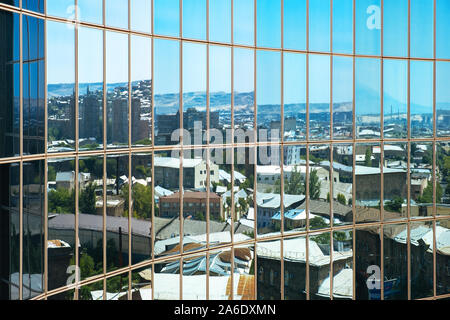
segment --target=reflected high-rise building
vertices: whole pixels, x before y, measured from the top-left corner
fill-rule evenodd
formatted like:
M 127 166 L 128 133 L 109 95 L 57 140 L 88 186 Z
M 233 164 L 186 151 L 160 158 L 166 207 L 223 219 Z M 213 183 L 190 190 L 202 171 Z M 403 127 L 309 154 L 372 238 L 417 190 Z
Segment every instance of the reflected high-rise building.
M 82 102 L 80 106 L 81 115 L 82 113 L 80 124 L 80 138 L 95 138 L 98 144 L 103 142 L 97 140 L 102 137 L 103 126 L 102 123 L 102 99 L 95 93 L 89 90 L 89 85 L 86 94 L 82 98 Z

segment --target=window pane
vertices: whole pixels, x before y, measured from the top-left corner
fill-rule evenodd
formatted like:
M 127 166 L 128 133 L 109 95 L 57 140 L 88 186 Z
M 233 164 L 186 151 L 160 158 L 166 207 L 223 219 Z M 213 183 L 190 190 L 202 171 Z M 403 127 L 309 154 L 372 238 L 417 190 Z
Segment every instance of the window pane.
M 334 138 L 339 139 L 351 139 L 353 135 L 353 59 L 346 57 L 339 57 L 335 56 L 333 60 L 333 134 Z
M 432 222 L 418 222 L 410 224 L 410 238 L 411 246 L 410 256 L 411 274 L 411 299 L 418 299 L 433 296 L 433 254 L 428 246 L 433 242 L 434 234 Z M 406 233 L 401 233 L 396 237 L 406 241 Z
M 284 0 L 283 6 L 284 8 L 284 15 L 283 19 L 284 27 L 283 32 L 284 38 L 283 43 L 285 48 L 300 50 L 306 50 L 306 0 Z
M 103 20 L 103 0 L 78 0 L 77 4 L 79 8 L 79 20 L 93 23 L 102 24 Z M 107 4 L 108 6 L 111 0 L 109 0 Z M 60 0 L 55 0 L 58 1 Z
M 333 212 L 334 226 L 352 224 L 353 222 L 353 173 L 354 169 L 353 164 L 353 145 L 349 144 L 336 144 L 333 148 L 333 178 L 332 182 L 333 186 L 333 204 L 332 208 Z M 329 169 L 325 162 L 321 162 L 321 166 L 327 169 Z
M 281 4 L 279 0 L 257 0 L 257 45 L 264 47 L 273 47 L 277 48 L 281 46 Z
M 450 2 L 445 0 L 436 0 L 436 58 L 449 59 L 450 57 L 450 44 L 448 40 L 448 36 L 450 33 L 450 21 L 448 18 L 450 11 Z
M 410 61 L 410 84 L 411 126 L 411 138 L 418 138 L 433 137 L 433 63 L 428 61 Z
M 391 56 L 408 56 L 408 0 L 385 0 L 383 3 L 383 41 L 384 41 L 383 45 L 384 55 Z
M 107 143 L 109 148 L 128 147 L 128 119 L 129 115 L 128 108 L 128 37 L 126 34 L 111 32 L 106 32 L 106 71 L 107 93 Z
M 22 8 L 44 14 L 44 0 L 22 0 Z
M 47 81 L 48 99 L 47 103 L 48 111 L 48 152 L 57 152 L 70 151 L 74 150 L 75 130 L 75 47 L 74 28 L 66 24 L 48 21 L 46 26 L 47 32 Z M 64 51 L 64 55 L 60 54 Z
M 168 40 L 154 39 L 154 66 L 155 88 L 154 99 L 155 105 L 154 109 L 155 115 L 155 145 L 161 145 L 178 144 L 180 140 L 171 141 L 172 133 L 176 130 L 180 128 L 179 111 L 180 113 L 179 91 L 180 85 L 179 42 Z
M 330 57 L 325 55 L 309 55 L 309 114 L 310 112 L 309 124 L 310 138 L 314 140 L 325 140 L 329 138 L 330 134 Z
M 254 34 L 254 0 L 241 0 L 239 1 L 234 1 L 233 5 L 234 33 L 233 39 L 236 44 L 250 45 L 254 45 L 255 41 Z
M 410 177 L 410 196 L 411 200 L 410 213 L 411 218 L 429 217 L 433 215 L 433 209 L 431 204 L 433 201 L 433 178 L 432 173 L 433 151 L 433 147 L 431 142 L 413 142 L 410 146 L 410 168 L 411 172 Z
M 380 55 L 381 31 L 381 9 L 380 0 L 359 0 L 355 2 L 355 38 L 356 54 Z
M 281 242 L 279 239 L 274 241 L 259 242 L 256 247 L 257 261 L 257 269 L 255 273 L 257 272 L 257 300 L 279 300 L 281 296 Z
M 150 146 L 152 143 L 152 95 L 151 97 L 152 90 L 151 57 L 152 53 L 151 42 L 151 38 L 142 37 L 133 35 L 131 38 L 131 80 L 132 90 L 131 113 L 131 142 L 133 146 Z
M 190 38 L 206 40 L 206 0 L 184 0 L 182 5 L 183 9 L 183 37 Z
M 438 61 L 440 62 L 436 62 L 436 118 L 437 136 L 450 136 L 450 90 L 448 90 L 448 86 L 450 79 L 450 62 L 442 62 Z
M 254 67 L 255 51 L 247 49 L 237 48 L 233 48 L 234 52 L 234 124 L 236 128 L 244 129 L 252 138 L 251 142 L 255 142 L 254 129 L 254 124 L 255 116 L 254 105 L 255 101 L 254 88 L 255 84 L 254 79 Z
M 231 42 L 231 0 L 209 0 L 209 28 L 210 32 L 209 39 L 211 41 L 224 42 L 228 43 Z
M 449 184 L 450 180 L 449 163 L 450 159 L 449 144 L 448 142 L 440 142 L 436 144 L 436 153 L 436 177 L 437 181 L 436 190 L 436 215 L 441 216 L 450 216 L 450 188 Z
M 65 18 L 75 18 L 75 4 L 74 0 L 47 0 L 46 6 L 47 14 L 48 15 L 57 16 Z
M 130 0 L 131 16 L 131 20 L 130 22 L 132 30 L 140 31 L 142 32 L 151 33 L 151 16 L 152 12 L 151 1 L 143 0 Z
M 333 45 L 333 51 L 343 53 L 353 53 L 353 0 L 334 0 L 333 3 Z
M 179 0 L 154 0 L 154 33 L 157 34 L 172 36 L 180 36 L 180 13 Z
M 302 237 L 284 239 L 283 242 L 284 275 L 284 298 L 287 300 L 306 300 L 306 239 L 303 235 Z M 264 275 L 264 269 L 257 268 L 262 271 L 261 275 Z
M 416 57 L 431 58 L 433 57 L 434 29 L 434 1 L 416 0 L 411 0 L 410 20 L 411 20 L 410 24 L 411 32 L 410 30 L 411 44 L 411 56 Z
M 105 0 L 106 20 L 106 25 L 126 29 L 128 29 L 128 0 Z
M 448 294 L 450 291 L 449 285 L 450 273 L 448 262 L 448 256 L 445 254 L 447 249 L 448 240 L 446 240 L 450 232 L 449 230 L 450 226 L 450 220 L 446 219 L 447 220 L 440 220 L 436 222 L 435 242 L 436 244 L 436 294 L 441 295 Z M 428 243 L 432 246 L 434 244 Z
M 314 51 L 330 52 L 330 0 L 309 0 L 309 50 Z
M 80 149 L 86 150 L 103 148 L 103 53 L 103 32 L 100 30 L 80 27 L 78 33 L 78 57 L 79 97 L 79 140 Z

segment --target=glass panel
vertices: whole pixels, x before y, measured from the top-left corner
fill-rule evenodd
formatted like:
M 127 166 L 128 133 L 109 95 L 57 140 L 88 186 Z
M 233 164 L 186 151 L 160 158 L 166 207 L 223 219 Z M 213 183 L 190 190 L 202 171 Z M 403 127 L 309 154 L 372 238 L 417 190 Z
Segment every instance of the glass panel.
M 226 47 L 218 46 L 209 46 L 209 88 L 210 92 L 209 101 L 210 105 L 209 118 L 210 140 L 211 143 L 219 144 L 226 143 L 226 138 L 229 136 L 225 133 L 231 129 L 231 49 Z M 235 114 L 240 109 L 235 107 Z
M 411 277 L 410 283 L 411 287 L 411 299 L 418 299 L 433 296 L 433 259 L 432 244 L 434 236 L 433 226 L 433 222 L 415 222 L 410 224 L 410 255 Z M 407 241 L 405 238 L 406 234 L 402 233 L 396 236 L 398 242 L 403 241 Z
M 47 190 L 48 196 L 48 240 L 47 244 L 48 264 L 48 289 L 51 290 L 71 284 L 75 283 L 76 278 L 75 267 L 75 166 L 75 160 L 73 159 L 49 159 L 47 172 L 48 178 L 48 186 Z
M 306 56 L 302 54 L 288 53 L 284 53 L 284 82 L 283 87 L 284 101 L 284 141 L 294 141 L 306 139 Z
M 132 90 L 131 113 L 131 140 L 132 146 L 152 146 L 152 93 L 153 85 L 152 81 L 151 58 L 152 51 L 150 38 L 142 37 L 133 35 L 131 38 L 131 82 Z
M 410 110 L 411 118 L 410 117 L 411 125 L 411 138 L 428 138 L 433 136 L 434 127 L 433 126 L 433 63 L 429 61 L 410 61 L 410 96 L 411 112 Z
M 257 183 L 256 190 L 257 222 L 257 234 L 266 234 L 270 233 L 274 235 L 279 234 L 281 230 L 281 175 L 280 146 L 261 146 L 257 148 L 258 154 L 258 160 L 256 170 L 256 177 Z M 284 203 L 285 211 L 296 208 L 305 197 L 296 195 L 291 197 L 284 197 Z
M 129 273 L 127 272 L 121 274 L 117 276 L 106 279 L 106 300 L 128 300 L 129 280 Z
M 349 300 L 353 298 L 354 267 L 353 264 L 353 231 L 350 229 L 346 230 L 342 230 L 333 232 L 333 285 L 333 300 Z M 323 291 L 319 289 L 319 293 L 322 292 L 329 293 L 330 289 L 325 286 Z
M 79 216 L 78 217 L 80 246 L 79 250 L 80 258 L 79 256 L 80 274 L 81 280 L 103 273 L 103 241 L 104 237 L 103 232 L 104 197 L 103 190 L 103 156 L 95 157 L 79 157 L 79 169 L 78 184 L 79 188 L 78 199 Z
M 356 229 L 355 240 L 356 245 L 355 250 L 355 272 L 356 276 L 355 283 L 356 289 L 355 296 L 356 300 L 381 300 L 381 252 L 380 227 L 367 227 L 365 228 Z
M 330 57 L 323 55 L 309 55 L 309 114 L 310 112 L 309 125 L 310 139 L 315 140 L 327 140 L 330 136 Z
M 128 266 L 128 218 L 125 212 L 125 204 L 129 191 L 129 158 L 128 154 L 107 155 L 107 167 L 106 214 L 106 257 L 107 263 L 106 268 L 108 272 Z
M 22 8 L 44 14 L 44 0 L 22 0 Z
M 450 20 L 448 19 L 448 15 L 450 12 L 450 2 L 443 0 L 435 0 L 436 8 L 435 12 L 436 16 L 436 58 L 446 59 L 450 59 L 450 45 L 448 39 L 448 35 L 450 32 Z
M 408 0 L 384 0 L 383 5 L 383 54 L 389 56 L 408 56 Z
M 440 216 L 443 215 L 450 215 L 450 156 L 449 141 L 445 142 L 438 142 L 436 145 L 437 150 L 436 159 L 436 177 L 437 181 L 436 190 L 436 215 Z
M 356 154 L 356 162 L 355 173 L 356 179 L 355 183 L 356 197 L 356 217 L 355 219 L 356 223 L 360 223 L 380 221 L 380 208 L 381 186 L 381 179 L 380 144 L 357 144 L 355 152 Z
M 78 50 L 79 104 L 79 148 L 82 150 L 103 149 L 103 101 L 104 97 L 103 92 L 103 31 L 96 29 L 86 28 L 80 27 L 78 33 Z
M 26 300 L 43 293 L 44 253 L 45 248 L 44 243 L 44 163 L 43 159 L 38 161 L 28 162 L 23 162 L 23 246 L 22 250 L 23 262 L 23 282 L 22 286 L 23 290 L 23 299 Z
M 15 7 L 20 7 L 20 0 L 1 0 L 0 3 L 4 3 L 10 5 L 17 6 Z
M 258 118 L 257 116 L 258 136 L 258 141 L 268 141 L 275 142 L 280 140 L 281 120 L 281 61 L 280 52 L 264 51 L 257 51 L 257 68 L 256 72 L 257 78 L 256 82 L 257 90 Z
M 209 40 L 211 41 L 224 42 L 228 43 L 231 42 L 231 0 L 209 0 L 209 31 L 210 29 Z
M 283 240 L 284 277 L 284 300 L 306 300 L 306 238 L 302 236 L 295 238 L 288 238 Z M 258 268 L 259 266 L 259 259 L 258 261 Z
M 450 225 L 450 220 L 440 220 L 436 222 L 435 240 L 436 246 L 436 295 L 442 295 L 450 293 L 450 268 L 448 258 L 448 241 Z M 433 243 L 428 242 L 429 245 L 433 248 Z
M 284 40 L 283 41 L 284 48 L 294 49 L 299 50 L 306 50 L 306 0 L 284 0 L 283 5 L 284 12 L 283 21 L 284 24 L 283 31 Z
M 407 81 L 408 73 L 407 60 L 393 60 L 385 59 L 383 65 L 383 99 L 384 121 L 384 138 L 407 138 L 407 120 L 408 116 L 407 105 L 408 86 Z
M 108 148 L 128 147 L 128 135 L 129 133 L 128 126 L 129 113 L 128 100 L 128 37 L 126 34 L 111 32 L 106 32 L 106 71 L 107 93 L 107 140 Z
M 353 58 L 335 56 L 333 59 L 333 86 L 332 90 L 333 94 L 332 100 L 333 106 L 333 137 L 336 139 L 351 139 L 353 135 Z
M 217 251 L 213 251 L 207 256 L 209 267 L 209 300 L 220 300 L 231 299 L 231 254 L 230 249 L 224 249 Z M 234 274 L 233 281 L 233 291 L 237 292 L 235 283 L 237 283 L 236 278 L 239 278 L 240 275 Z
M 234 1 L 233 6 L 233 18 L 234 34 L 233 39 L 234 43 L 238 44 L 249 45 L 254 45 L 255 43 L 254 17 L 255 13 L 254 6 L 254 0 L 241 0 L 239 1 Z
M 407 219 L 407 191 L 408 179 L 407 172 L 408 152 L 406 143 L 390 143 L 384 145 L 384 151 L 383 155 L 384 165 L 383 171 L 384 187 L 384 194 L 383 198 L 384 204 L 384 221 L 390 220 Z M 374 157 L 377 157 L 376 152 Z
M 257 24 L 256 28 L 257 32 L 257 46 L 264 47 L 270 47 L 279 48 L 281 45 L 281 4 L 279 0 L 257 0 L 256 9 L 257 7 Z
M 180 144 L 179 135 L 180 121 L 179 117 L 180 107 L 179 95 L 180 85 L 180 61 L 179 44 L 177 41 L 154 39 L 154 66 L 155 88 L 154 94 L 155 132 L 155 145 L 159 145 Z M 178 136 L 172 137 L 172 134 L 178 132 Z M 175 137 L 175 141 L 171 140 Z
M 433 208 L 432 204 L 433 200 L 433 174 L 432 176 L 433 151 L 432 142 L 413 142 L 410 146 L 410 196 L 411 200 L 410 213 L 411 218 L 424 217 L 433 215 Z
M 78 300 L 103 300 L 103 280 L 101 280 L 88 285 L 86 285 L 82 287 L 78 290 Z
M 75 130 L 75 62 L 74 29 L 71 25 L 49 21 L 46 24 L 47 35 L 46 39 L 47 43 L 47 83 L 48 99 L 47 103 L 48 113 L 48 152 L 61 152 L 74 150 Z M 66 53 L 61 56 L 61 52 Z
M 130 0 L 131 15 L 130 20 L 131 18 L 130 25 L 132 30 L 140 31 L 142 32 L 151 33 L 152 29 L 152 19 L 151 21 L 152 12 L 151 1 L 143 0 Z
M 0 157 L 18 156 L 20 152 L 20 81 L 20 32 L 19 34 L 20 24 L 19 15 L 4 11 L 0 11 L 0 19 L 2 22 L 2 27 L 0 30 L 0 41 L 3 47 L 3 53 L 0 57 L 0 80 L 2 84 L 0 88 L 0 120 Z M 27 70 L 28 64 L 24 64 L 24 71 Z
M 155 257 L 172 255 L 179 251 L 180 233 L 180 206 L 181 202 L 180 189 L 180 152 L 176 150 L 170 151 L 160 151 L 154 153 L 154 200 L 154 207 L 155 219 L 153 223 L 155 226 L 153 233 L 154 239 L 154 253 Z
M 183 136 L 183 145 L 200 145 L 205 141 L 204 134 L 207 128 L 206 97 L 207 73 L 206 66 L 206 46 L 202 44 L 187 43 L 183 43 L 183 128 L 185 133 Z
M 239 129 L 245 130 L 245 134 L 247 134 L 251 142 L 255 142 L 254 127 L 255 114 L 254 105 L 255 101 L 254 88 L 255 85 L 254 80 L 254 60 L 255 56 L 253 50 L 234 48 L 234 109 L 234 115 L 235 137 L 240 133 Z
M 151 282 L 152 276 L 152 266 L 148 266 L 142 268 L 133 270 L 131 274 L 132 276 L 131 288 L 132 300 L 152 300 L 152 293 Z
M 353 52 L 353 0 L 334 0 L 332 6 L 333 4 L 333 24 L 332 28 L 333 32 L 332 37 L 333 35 L 333 52 L 347 53 L 349 54 Z
M 154 265 L 154 273 L 152 276 L 152 293 L 155 300 L 180 300 L 180 287 L 181 283 L 180 266 L 180 260 L 169 260 Z
M 206 12 L 206 0 L 185 0 L 182 2 L 183 16 L 183 38 L 189 38 L 206 40 Z
M 256 244 L 257 264 L 257 300 L 280 300 L 281 296 L 281 243 L 280 239 L 275 241 L 259 242 Z
M 330 254 L 331 248 L 330 232 L 312 234 L 308 239 L 309 265 L 309 292 L 310 300 L 326 300 L 330 299 L 330 290 L 331 286 L 330 275 L 330 268 L 331 258 Z
M 56 16 L 67 18 L 74 18 L 75 16 L 75 5 L 74 7 L 75 1 L 73 0 L 47 0 L 46 6 L 47 14 L 47 15 L 51 15 Z M 5 1 L 0 1 L 0 2 L 4 2 Z
M 204 265 L 206 267 L 206 254 L 200 254 L 195 256 L 191 256 L 187 258 L 182 259 L 183 268 L 182 285 L 182 300 L 206 300 L 207 283 L 206 276 L 207 278 L 206 270 L 202 270 Z M 220 288 L 214 287 L 213 292 Z
M 105 14 L 106 20 L 105 24 L 107 25 L 124 29 L 128 29 L 128 0 L 105 0 L 105 9 L 106 13 Z
M 437 120 L 436 126 L 437 136 L 444 137 L 450 136 L 450 90 L 448 90 L 448 84 L 450 80 L 450 62 L 445 62 L 437 61 L 436 64 L 436 122 Z
M 180 13 L 179 0 L 154 0 L 154 33 L 163 35 L 172 36 L 180 36 Z
M 352 209 L 353 199 L 353 145 L 349 144 L 337 144 L 333 146 L 333 209 L 334 226 L 339 225 L 353 224 L 353 213 Z M 328 168 L 326 162 L 322 162 L 322 166 Z
M 359 0 L 355 2 L 355 46 L 356 54 L 380 55 L 381 39 L 381 7 L 380 0 Z
M 151 153 L 136 153 L 132 155 L 131 164 L 132 171 L 131 218 L 131 228 L 132 232 L 131 247 L 131 253 L 132 265 L 151 258 L 151 232 L 152 210 L 152 157 Z M 127 193 L 128 189 L 124 189 L 125 195 L 124 194 L 125 205 L 125 214 L 128 215 L 130 211 L 129 206 L 129 201 Z
M 221 253 L 220 258 L 226 261 L 228 256 L 233 258 L 234 267 L 233 274 L 233 300 L 256 300 L 255 293 L 255 282 L 256 280 L 254 274 L 254 254 L 255 250 L 253 245 L 241 245 L 233 248 L 233 253 L 232 255 L 225 251 Z
M 309 50 L 316 51 L 329 52 L 330 50 L 330 0 L 309 0 Z
M 412 0 L 410 2 L 411 7 L 410 12 L 410 34 L 411 56 L 416 57 L 431 58 L 433 57 L 434 31 L 434 1 Z
M 380 139 L 380 119 L 381 109 L 380 86 L 380 60 L 376 59 L 362 58 L 356 58 L 355 101 L 356 123 L 356 138 L 367 139 Z
M 1 185 L 0 200 L 1 198 L 0 230 L 3 236 L 0 240 L 0 258 L 2 262 L 0 268 L 0 299 L 5 300 L 19 300 L 19 284 L 20 252 L 20 215 L 19 211 L 20 197 L 20 168 L 19 163 L 13 163 L 11 164 L 0 164 L 0 178 L 3 183 Z M 42 275 L 40 281 L 42 281 Z
M 408 256 L 407 249 L 408 249 L 406 244 L 398 241 L 398 235 L 404 234 L 408 232 L 408 228 L 406 224 L 395 224 L 391 225 L 385 225 L 383 228 L 383 254 L 384 258 L 383 262 L 384 274 L 384 300 L 407 300 L 408 296 L 408 269 L 407 262 Z
M 77 4 L 79 9 L 78 13 L 79 15 L 79 20 L 99 24 L 103 24 L 103 0 L 77 0 Z M 109 0 L 108 4 L 112 2 Z M 55 1 L 60 1 L 58 0 L 52 0 Z

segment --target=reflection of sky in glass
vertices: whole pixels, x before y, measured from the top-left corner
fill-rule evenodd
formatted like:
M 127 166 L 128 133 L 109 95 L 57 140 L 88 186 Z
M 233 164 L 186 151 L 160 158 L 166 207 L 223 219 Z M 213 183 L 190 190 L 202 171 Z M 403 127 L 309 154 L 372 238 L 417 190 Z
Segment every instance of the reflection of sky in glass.
M 384 0 L 383 9 L 384 10 L 383 17 L 383 24 L 384 28 L 383 39 L 384 43 L 383 45 L 384 55 L 391 56 L 407 56 L 408 42 L 408 0 Z
M 450 59 L 450 43 L 449 39 L 450 33 L 450 20 L 449 16 L 450 12 L 450 1 L 446 0 L 436 0 L 436 57 L 441 58 Z
M 155 90 L 155 94 L 178 93 L 179 91 L 179 42 L 177 41 L 158 39 L 154 39 L 154 75 L 155 81 L 154 86 Z
M 289 49 L 304 50 L 306 49 L 306 0 L 285 0 L 283 5 L 284 9 L 284 15 L 283 19 L 284 27 L 283 31 L 284 39 L 284 47 Z
M 384 95 L 383 97 L 385 110 L 385 114 L 390 112 L 390 108 L 391 104 L 395 111 L 398 108 L 400 108 L 400 112 L 406 112 L 407 94 L 407 60 L 395 60 L 385 59 L 383 65 L 383 83 Z
M 67 18 L 74 13 L 74 0 L 47 0 L 47 5 L 46 3 L 47 10 L 47 14 L 50 15 L 62 17 Z M 72 10 L 68 10 L 72 5 Z
M 184 43 L 183 46 L 183 92 L 206 92 L 206 46 L 202 44 Z
M 410 79 L 411 111 L 411 115 L 423 113 L 433 113 L 433 106 L 432 108 L 433 101 L 433 63 L 430 61 L 417 61 L 411 60 L 410 71 Z
M 319 51 L 328 52 L 330 49 L 330 4 L 329 0 L 310 0 L 309 3 L 309 49 L 312 51 Z
M 154 33 L 157 34 L 173 36 L 179 36 L 180 27 L 179 14 L 179 0 L 154 0 Z
M 333 103 L 352 102 L 353 98 L 353 59 L 348 57 L 342 57 L 334 56 L 333 59 Z
M 106 0 L 106 25 L 111 26 L 127 29 L 128 27 L 128 0 Z
M 280 54 L 279 52 L 265 51 L 257 51 L 257 68 L 256 72 L 257 80 L 257 101 L 258 105 L 275 104 L 279 105 L 281 98 L 281 88 L 280 84 L 281 78 L 281 71 Z
M 253 45 L 254 43 L 254 0 L 240 0 L 238 1 L 234 1 L 233 13 L 234 25 L 234 42 L 238 44 Z
M 210 41 L 231 42 L 231 0 L 209 0 L 209 21 Z
M 309 55 L 309 103 L 329 103 L 330 99 L 330 57 L 327 55 Z
M 284 104 L 306 103 L 306 55 L 302 54 L 290 53 L 285 53 L 284 56 Z
M 333 51 L 343 53 L 352 53 L 353 49 L 353 0 L 333 0 Z
M 150 80 L 151 78 L 151 39 L 149 38 L 138 36 L 133 35 L 131 38 L 131 81 Z
M 206 40 L 206 0 L 183 0 L 183 37 L 189 38 L 200 39 Z
M 102 30 L 89 28 L 80 27 L 78 34 L 78 62 L 79 66 L 83 66 L 78 71 L 79 83 L 94 83 L 103 82 L 103 34 Z
M 103 0 L 78 0 L 78 4 L 79 10 L 80 20 L 100 24 L 102 24 L 103 8 Z M 115 6 L 117 2 L 111 2 L 111 1 L 107 4 L 110 6 Z
M 106 32 L 106 79 L 107 83 L 119 83 L 128 81 L 128 37 L 126 34 L 114 32 Z
M 234 48 L 234 92 L 254 92 L 254 51 L 252 50 L 240 48 Z
M 449 88 L 450 78 L 450 62 L 437 61 L 436 64 L 436 101 L 437 109 L 443 109 L 450 110 L 450 92 Z
M 381 30 L 381 11 L 380 0 L 359 0 L 355 2 L 355 41 L 356 53 L 361 54 L 380 55 Z
M 210 58 L 209 76 L 210 86 L 210 92 L 222 92 L 231 93 L 231 49 L 227 47 L 219 46 L 210 46 L 209 50 Z
M 151 31 L 151 12 L 152 10 L 151 5 L 151 1 L 145 0 L 131 0 L 131 29 L 133 30 L 150 33 Z
M 47 21 L 47 78 L 49 84 L 56 83 L 74 83 L 75 75 L 75 70 L 74 63 L 75 59 L 74 54 L 75 49 L 74 46 L 74 29 L 69 25 L 63 23 L 59 23 L 51 21 Z
M 411 56 L 416 57 L 432 58 L 433 56 L 433 18 L 434 12 L 433 14 L 434 1 L 411 0 L 411 8 L 410 12 L 411 18 Z
M 274 0 L 257 0 L 257 45 L 264 47 L 274 47 L 279 48 L 281 45 L 281 5 L 280 1 Z
M 355 100 L 356 112 L 358 115 L 365 114 L 380 114 L 381 107 L 380 102 L 380 59 L 358 58 L 356 59 L 355 82 Z

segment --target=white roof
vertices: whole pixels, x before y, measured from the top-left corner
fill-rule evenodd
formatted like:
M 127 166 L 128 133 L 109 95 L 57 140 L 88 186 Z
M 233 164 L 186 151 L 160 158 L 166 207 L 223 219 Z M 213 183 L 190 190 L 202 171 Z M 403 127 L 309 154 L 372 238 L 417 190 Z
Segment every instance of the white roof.
M 351 299 L 353 296 L 353 269 L 342 269 L 339 273 L 334 276 L 333 281 L 333 297 L 338 298 L 346 298 Z M 328 276 L 321 284 L 318 289 L 317 295 L 325 297 L 330 297 L 330 277 Z
M 381 169 L 376 167 L 372 167 L 362 166 L 357 165 L 356 167 L 355 165 L 355 175 L 369 175 L 380 174 Z M 402 169 L 396 169 L 384 167 L 383 169 L 383 173 L 388 173 L 386 174 L 393 173 L 406 173 L 406 170 Z
M 164 188 L 160 186 L 155 186 L 155 195 L 158 196 L 169 196 L 173 194 L 173 192 Z
M 281 202 L 280 198 L 280 194 L 266 193 L 261 193 L 257 192 L 256 197 L 257 206 L 264 208 L 274 208 L 272 209 L 280 208 L 280 204 Z M 292 195 L 284 194 L 283 199 L 285 207 L 289 207 L 293 204 L 297 202 L 303 201 L 306 197 L 303 195 Z
M 231 183 L 231 174 L 226 172 L 225 170 L 219 169 L 219 180 L 225 180 Z M 234 179 L 236 179 L 240 181 L 241 183 L 245 181 L 246 179 L 246 177 L 239 172 L 235 171 L 234 172 Z
M 154 167 L 158 167 L 175 168 L 177 169 L 180 168 L 180 159 L 178 158 L 166 157 L 154 157 Z M 183 159 L 183 168 L 192 168 L 197 166 L 201 163 L 202 163 L 203 159 L 198 158 L 196 159 Z

